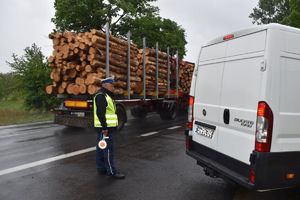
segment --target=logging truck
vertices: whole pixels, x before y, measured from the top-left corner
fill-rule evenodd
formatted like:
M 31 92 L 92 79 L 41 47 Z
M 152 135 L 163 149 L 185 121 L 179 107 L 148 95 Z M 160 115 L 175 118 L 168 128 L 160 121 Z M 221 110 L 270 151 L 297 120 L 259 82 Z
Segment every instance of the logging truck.
M 128 109 L 133 118 L 142 119 L 146 117 L 149 112 L 157 112 L 162 120 L 174 120 L 179 112 L 184 112 L 187 110 L 188 100 L 188 93 L 182 89 L 176 89 L 176 59 L 171 59 L 170 89 L 168 93 L 165 97 L 146 96 L 146 97 L 139 95 L 131 95 L 129 99 L 128 96 L 116 95 L 116 103 L 118 119 L 118 132 L 122 129 L 127 121 Z M 73 127 L 93 127 L 93 95 L 82 95 L 62 94 L 58 94 L 57 97 L 63 99 L 63 101 L 59 107 L 54 109 L 55 116 L 54 121 L 57 124 Z M 191 62 L 189 64 L 193 66 Z M 180 67 L 185 65 L 179 65 Z
M 115 89 L 117 113 L 119 122 L 118 130 L 121 130 L 127 121 L 127 110 L 130 110 L 132 116 L 136 118 L 145 118 L 147 113 L 155 111 L 159 114 L 162 119 L 174 119 L 177 114 L 177 109 L 187 109 L 188 96 L 194 67 L 194 63 L 179 61 L 177 51 L 176 56 L 170 56 L 169 47 L 166 52 L 160 51 L 157 42 L 156 49 L 146 48 L 146 38 L 143 39 L 143 49 L 140 49 L 130 40 L 130 31 L 127 36 L 127 41 L 110 35 L 108 29 L 104 32 L 94 29 L 89 32 L 81 33 L 66 32 L 62 33 L 57 32 L 49 35 L 49 38 L 53 40 L 53 54 L 48 59 L 49 65 L 52 69 L 50 76 L 53 81 L 52 84 L 46 87 L 46 92 L 62 99 L 62 103 L 59 107 L 54 109 L 55 117 L 55 123 L 68 126 L 83 127 L 93 127 L 93 96 L 100 88 L 102 79 L 109 76 L 113 76 L 116 78 Z

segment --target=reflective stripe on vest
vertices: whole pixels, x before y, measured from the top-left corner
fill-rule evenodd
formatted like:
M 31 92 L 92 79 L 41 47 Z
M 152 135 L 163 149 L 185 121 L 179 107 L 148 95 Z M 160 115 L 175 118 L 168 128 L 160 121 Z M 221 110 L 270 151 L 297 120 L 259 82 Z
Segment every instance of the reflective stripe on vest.
M 115 104 L 112 99 L 109 95 L 105 94 L 105 96 L 107 103 L 105 118 L 106 118 L 107 127 L 117 127 L 118 123 L 118 119 L 116 113 L 116 108 Z M 102 127 L 101 123 L 97 115 L 97 109 L 96 100 L 96 96 L 100 94 L 96 94 L 93 100 L 94 116 L 94 127 Z

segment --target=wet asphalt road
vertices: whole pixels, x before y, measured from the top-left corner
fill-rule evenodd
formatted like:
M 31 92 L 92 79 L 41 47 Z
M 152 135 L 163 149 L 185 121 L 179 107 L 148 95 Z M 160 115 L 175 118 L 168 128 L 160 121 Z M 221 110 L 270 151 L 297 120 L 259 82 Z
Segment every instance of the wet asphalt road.
M 53 124 L 44 124 L 20 127 L 0 128 L 0 174 L 11 168 L 23 166 L 24 169 L 10 173 L 0 175 L 0 200 L 21 199 L 31 200 L 50 199 L 103 199 L 107 200 L 164 199 L 176 199 L 180 200 L 191 199 L 223 200 L 230 199 L 300 199 L 300 190 L 290 190 L 259 193 L 240 188 L 236 188 L 221 179 L 213 179 L 205 176 L 200 167 L 196 165 L 195 160 L 185 155 L 184 134 L 186 116 L 179 117 L 176 121 L 161 121 L 157 114 L 152 114 L 143 120 L 130 119 L 124 130 L 115 136 L 115 163 L 117 168 L 126 175 L 126 180 L 113 180 L 104 176 L 97 175 L 95 168 L 95 152 L 93 148 L 95 144 L 96 134 L 93 130 L 86 129 L 70 128 Z M 61 155 L 87 149 L 89 152 L 50 162 L 50 158 L 56 158 Z M 23 165 L 47 159 L 49 162 L 37 166 L 27 167 Z M 153 135 L 141 137 L 145 134 L 159 132 Z

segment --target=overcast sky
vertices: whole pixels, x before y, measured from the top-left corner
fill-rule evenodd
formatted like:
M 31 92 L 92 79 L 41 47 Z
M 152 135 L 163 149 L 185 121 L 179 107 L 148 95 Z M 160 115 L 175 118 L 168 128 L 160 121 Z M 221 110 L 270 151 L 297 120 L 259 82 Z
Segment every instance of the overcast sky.
M 160 16 L 171 19 L 175 21 L 185 29 L 188 43 L 187 46 L 187 53 L 185 60 L 196 62 L 200 47 L 210 40 L 218 36 L 237 30 L 253 26 L 251 20 L 248 16 L 254 7 L 257 6 L 258 0 L 168 0 L 159 0 L 155 3 L 160 9 Z M 12 61 L 11 56 L 14 52 L 18 55 L 23 55 L 25 47 L 29 46 L 34 43 L 41 47 L 44 55 L 48 57 L 52 51 L 52 44 L 50 39 L 48 39 L 48 34 L 54 29 L 54 25 L 51 23 L 51 19 L 54 15 L 53 0 L 2 0 L 0 3 L 0 35 L 1 39 L 0 50 L 0 71 L 5 73 L 11 71 L 5 61 Z

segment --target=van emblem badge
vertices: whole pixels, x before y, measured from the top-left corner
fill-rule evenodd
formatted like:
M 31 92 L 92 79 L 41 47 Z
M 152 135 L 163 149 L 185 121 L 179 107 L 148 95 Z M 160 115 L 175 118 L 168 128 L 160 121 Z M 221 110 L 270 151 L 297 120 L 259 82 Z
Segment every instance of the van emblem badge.
M 240 125 L 245 127 L 252 128 L 253 124 L 254 126 L 254 121 L 247 120 L 236 118 L 235 117 L 234 122 L 236 122 L 240 124 Z
M 204 108 L 202 112 L 203 116 L 207 116 L 205 115 L 207 114 L 205 109 Z

